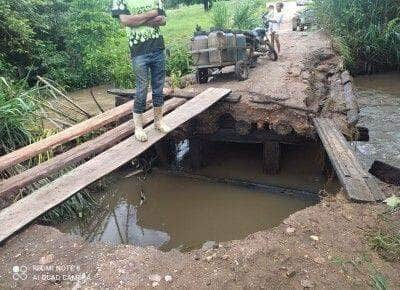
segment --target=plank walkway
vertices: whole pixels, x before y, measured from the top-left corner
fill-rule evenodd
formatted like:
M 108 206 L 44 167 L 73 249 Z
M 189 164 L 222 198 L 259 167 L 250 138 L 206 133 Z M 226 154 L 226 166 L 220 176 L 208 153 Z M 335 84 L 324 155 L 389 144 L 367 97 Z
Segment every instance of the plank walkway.
M 48 160 L 20 173 L 0 182 L 0 197 L 10 193 L 12 193 L 26 186 L 44 178 L 70 165 L 73 165 L 89 157 L 99 153 L 117 144 L 117 143 L 130 136 L 134 133 L 134 126 L 131 120 L 110 130 L 95 138 L 81 144 Z M 182 99 L 174 98 L 165 102 L 164 110 L 166 114 L 186 102 Z M 144 125 L 148 125 L 154 120 L 153 111 L 147 111 L 144 115 Z
M 0 212 L 0 242 L 1 242 L 46 212 L 64 201 L 88 185 L 92 183 L 128 162 L 142 153 L 166 136 L 166 135 L 154 130 L 154 124 L 145 129 L 148 134 L 148 141 L 143 143 L 137 141 L 134 136 L 130 137 L 79 166 L 57 179 L 8 207 L 4 209 Z M 230 93 L 229 89 L 218 89 L 210 88 L 184 104 L 165 117 L 165 121 L 173 130 L 199 114 Z
M 102 127 L 130 114 L 132 113 L 133 100 L 120 106 L 114 108 L 87 120 L 84 121 L 58 133 L 40 141 L 14 151 L 6 155 L 0 157 L 0 171 L 1 171 L 15 165 L 27 160 L 39 154 L 57 146 L 65 143 L 92 131 Z
M 334 168 L 340 181 L 348 195 L 349 199 L 356 201 L 362 201 L 367 202 L 383 200 L 385 197 L 375 180 L 373 176 L 363 169 L 344 137 L 337 128 L 335 124 L 331 119 L 323 118 L 315 118 L 314 121 L 318 134 L 324 146 Z

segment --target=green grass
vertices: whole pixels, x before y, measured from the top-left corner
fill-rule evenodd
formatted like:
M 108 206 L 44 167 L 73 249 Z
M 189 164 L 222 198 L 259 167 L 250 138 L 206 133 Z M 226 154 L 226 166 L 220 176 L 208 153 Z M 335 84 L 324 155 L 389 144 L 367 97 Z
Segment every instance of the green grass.
M 188 45 L 195 29 L 196 25 L 200 25 L 203 30 L 209 29 L 211 26 L 211 12 L 205 12 L 202 5 L 193 5 L 191 6 L 185 6 L 179 9 L 175 9 L 167 11 L 167 16 L 168 18 L 166 26 L 162 28 L 162 32 L 164 36 L 167 46 L 174 45 L 178 43 Z

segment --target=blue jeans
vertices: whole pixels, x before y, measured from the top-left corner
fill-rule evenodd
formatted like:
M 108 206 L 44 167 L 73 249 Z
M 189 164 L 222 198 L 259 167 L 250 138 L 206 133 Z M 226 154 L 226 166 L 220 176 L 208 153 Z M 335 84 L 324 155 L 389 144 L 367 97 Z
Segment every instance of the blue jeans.
M 136 76 L 136 92 L 134 104 L 134 113 L 140 114 L 144 112 L 146 108 L 146 101 L 147 95 L 148 85 L 149 69 L 151 74 L 152 98 L 154 107 L 159 107 L 163 106 L 164 102 L 164 97 L 163 90 L 165 82 L 165 54 L 163 50 L 160 50 L 155 52 L 147 54 L 137 56 L 132 59 L 133 68 Z

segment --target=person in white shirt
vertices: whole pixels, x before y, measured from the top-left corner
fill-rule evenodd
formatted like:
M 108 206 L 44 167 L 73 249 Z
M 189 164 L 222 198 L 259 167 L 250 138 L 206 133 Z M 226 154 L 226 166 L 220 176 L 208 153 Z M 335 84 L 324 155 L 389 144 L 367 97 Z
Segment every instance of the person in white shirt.
M 280 29 L 283 19 L 283 14 L 282 10 L 284 6 L 282 2 L 278 2 L 276 5 L 276 11 L 273 18 L 269 20 L 270 24 L 270 28 L 269 30 L 271 39 L 271 43 L 275 48 L 275 43 L 278 53 L 278 55 L 281 55 L 281 47 L 279 39 L 279 33 Z

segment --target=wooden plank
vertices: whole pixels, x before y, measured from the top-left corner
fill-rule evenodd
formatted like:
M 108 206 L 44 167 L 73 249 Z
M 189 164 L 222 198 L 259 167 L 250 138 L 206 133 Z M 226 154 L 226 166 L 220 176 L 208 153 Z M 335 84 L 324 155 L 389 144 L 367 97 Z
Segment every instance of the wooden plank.
M 138 142 L 133 136 L 125 140 L 72 170 L 66 174 L 6 208 L 0 212 L 0 243 L 26 225 L 49 210 L 67 199 L 83 188 L 128 162 L 148 149 L 167 135 L 154 130 L 154 124 L 145 129 L 148 134 L 148 142 Z M 165 117 L 165 121 L 170 127 L 173 130 L 205 110 L 228 94 L 231 91 L 227 89 L 218 89 L 210 88 L 195 98 L 187 102 Z
M 318 134 L 323 144 L 335 170 L 341 183 L 346 191 L 350 199 L 360 201 L 373 201 L 382 200 L 384 196 L 373 177 L 364 170 L 349 146 L 343 135 L 339 131 L 331 119 L 321 118 L 315 118 L 314 121 Z
M 40 141 L 14 151 L 6 155 L 0 157 L 0 171 L 20 163 L 50 149 L 63 144 L 87 133 L 111 123 L 125 116 L 129 115 L 132 111 L 133 101 L 127 103 L 107 111 L 94 117 L 84 121 L 58 133 Z
M 0 182 L 0 196 L 11 193 L 60 170 L 61 169 L 83 160 L 88 157 L 101 152 L 111 147 L 134 133 L 134 126 L 131 120 L 93 139 L 79 145 L 49 160 L 12 177 Z M 174 98 L 165 102 L 164 111 L 167 113 L 186 102 L 184 101 L 186 100 Z M 147 111 L 144 115 L 144 124 L 147 125 L 153 121 L 154 117 L 152 111 Z

